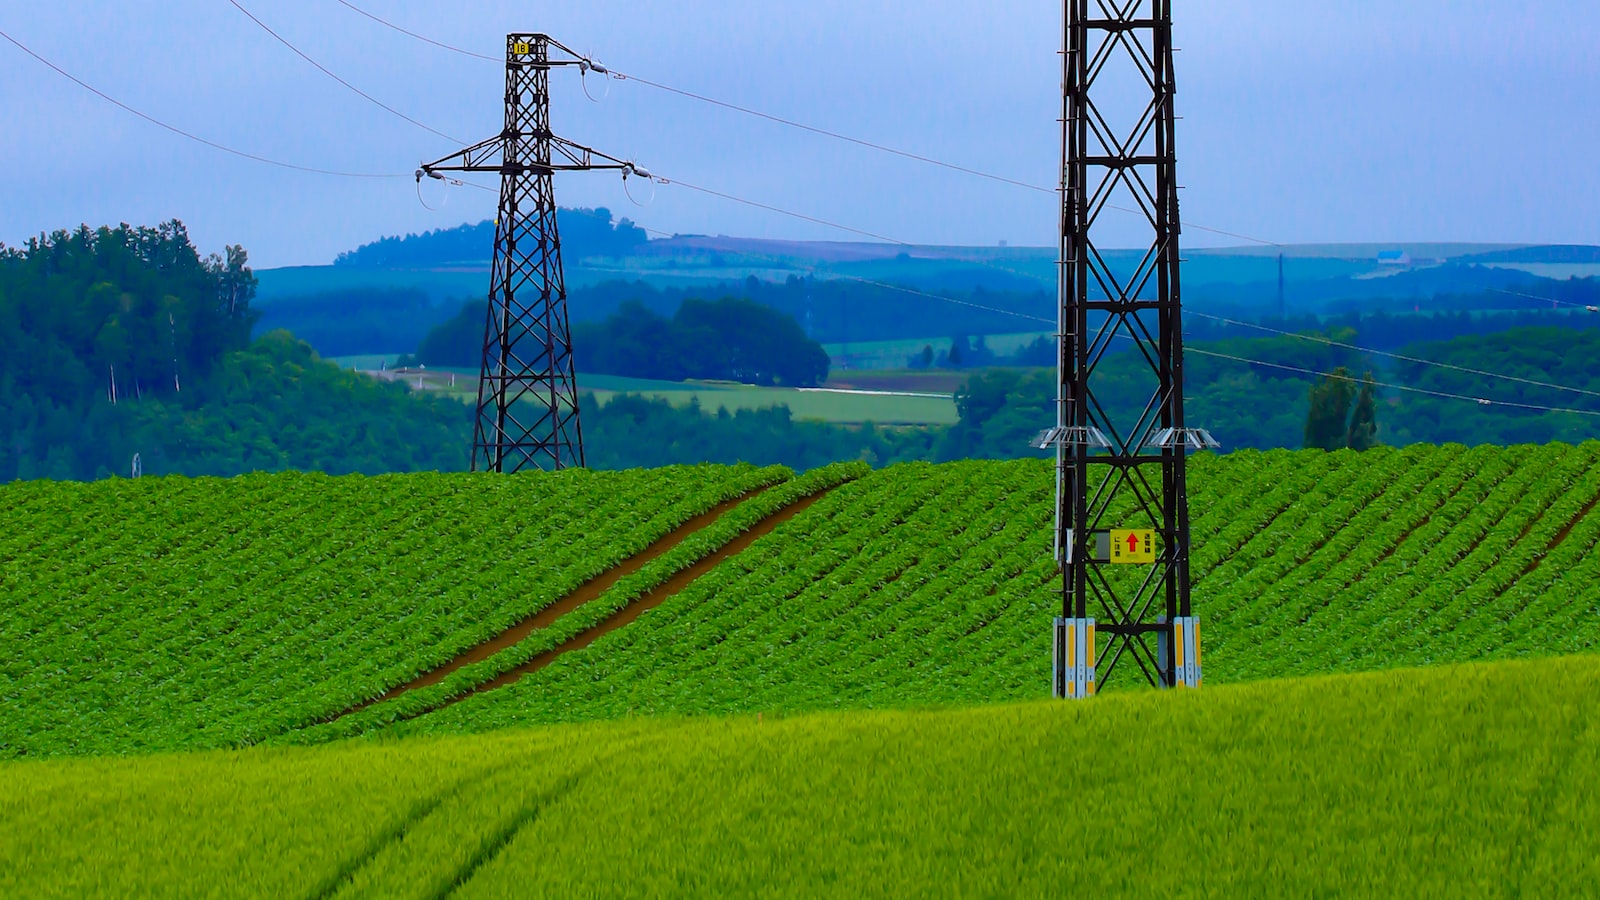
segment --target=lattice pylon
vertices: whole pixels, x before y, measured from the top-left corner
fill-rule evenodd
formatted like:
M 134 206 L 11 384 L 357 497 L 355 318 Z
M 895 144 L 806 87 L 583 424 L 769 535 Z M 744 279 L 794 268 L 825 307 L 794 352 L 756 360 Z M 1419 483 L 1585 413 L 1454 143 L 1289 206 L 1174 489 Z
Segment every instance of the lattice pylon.
M 1187 671 L 1172 658 L 1174 641 L 1148 639 L 1172 636 L 1175 620 L 1192 620 L 1189 575 L 1190 534 L 1186 477 L 1186 454 L 1198 444 L 1215 445 L 1207 433 L 1186 427 L 1184 416 L 1171 0 L 1066 0 L 1064 17 L 1058 413 L 1056 427 L 1041 435 L 1040 444 L 1057 450 L 1055 547 L 1062 573 L 1062 621 L 1094 622 L 1094 632 L 1105 642 L 1096 654 L 1098 684 L 1104 685 L 1121 664 L 1131 660 L 1152 684 L 1170 686 Z M 1148 397 L 1140 409 L 1103 400 L 1096 392 L 1095 371 L 1112 352 L 1128 352 L 1148 365 Z M 1150 243 L 1132 253 L 1110 253 L 1096 244 L 1101 216 L 1114 206 L 1144 217 Z M 1127 116 L 1108 115 L 1095 103 L 1103 92 L 1119 96 L 1148 91 L 1149 100 L 1121 107 Z M 1113 532 L 1134 542 L 1126 555 L 1108 539 Z M 1059 657 L 1054 671 L 1069 669 Z M 1063 696 L 1059 677 L 1053 693 Z
M 492 172 L 502 176 L 476 410 L 472 466 L 475 471 L 515 472 L 527 467 L 554 469 L 584 465 L 585 459 L 553 181 L 554 172 L 606 169 L 649 176 L 629 163 L 553 135 L 550 118 L 549 74 L 552 67 L 598 68 L 544 34 L 511 34 L 507 36 L 504 128 L 501 134 L 422 167 L 416 175 L 443 178 L 446 172 Z

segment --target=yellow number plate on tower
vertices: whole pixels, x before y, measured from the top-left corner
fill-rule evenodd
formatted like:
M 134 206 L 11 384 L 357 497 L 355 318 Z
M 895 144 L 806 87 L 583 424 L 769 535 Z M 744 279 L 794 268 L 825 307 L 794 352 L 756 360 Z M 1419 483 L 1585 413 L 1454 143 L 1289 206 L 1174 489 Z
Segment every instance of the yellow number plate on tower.
M 1149 529 L 1129 529 L 1125 530 L 1111 529 L 1110 534 L 1110 562 L 1114 564 L 1150 564 L 1156 561 L 1154 537 L 1154 531 Z

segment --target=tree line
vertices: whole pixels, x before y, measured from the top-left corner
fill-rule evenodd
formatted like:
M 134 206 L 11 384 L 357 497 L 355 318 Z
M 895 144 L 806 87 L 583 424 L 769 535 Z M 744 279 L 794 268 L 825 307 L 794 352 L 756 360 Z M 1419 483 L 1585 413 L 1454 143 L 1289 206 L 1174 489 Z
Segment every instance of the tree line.
M 631 301 L 603 320 L 571 324 L 574 359 L 580 372 L 674 381 L 693 379 L 727 380 L 759 385 L 814 386 L 827 380 L 830 360 L 821 345 L 807 337 L 793 319 L 778 311 L 749 300 L 729 297 L 714 301 L 687 298 L 670 317 L 661 316 L 641 304 Z M 481 364 L 486 304 L 466 304 L 456 318 L 433 329 L 423 339 L 416 352 L 400 363 L 442 367 L 477 367 Z
M 136 453 L 145 472 L 228 475 L 259 469 L 303 468 L 337 472 L 381 472 L 465 465 L 466 412 L 456 403 L 411 396 L 403 386 L 378 383 L 320 361 L 308 345 L 281 331 L 253 340 L 255 279 L 243 248 L 229 245 L 222 254 L 201 256 L 181 222 L 175 220 L 152 227 L 88 227 L 42 235 L 19 247 L 0 247 L 0 340 L 8 350 L 0 359 L 0 481 L 27 478 L 89 479 L 129 473 Z
M 388 236 L 339 254 L 334 261 L 335 266 L 370 268 L 427 268 L 454 263 L 489 261 L 495 242 L 495 223 L 490 219 L 478 223 L 397 236 Z M 562 208 L 557 211 L 557 231 L 562 241 L 565 258 L 575 260 L 585 257 L 617 257 L 629 255 L 648 241 L 648 234 L 628 219 L 615 220 L 610 209 Z

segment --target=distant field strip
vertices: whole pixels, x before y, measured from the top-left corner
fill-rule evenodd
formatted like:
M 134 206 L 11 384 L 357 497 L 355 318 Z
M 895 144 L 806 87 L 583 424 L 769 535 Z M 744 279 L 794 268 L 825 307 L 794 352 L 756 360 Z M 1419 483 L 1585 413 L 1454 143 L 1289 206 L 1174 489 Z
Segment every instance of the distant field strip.
M 457 737 L 132 757 L 0 763 L 0 896 L 54 898 L 149 896 L 287 897 L 740 896 L 1056 896 L 1064 884 L 1099 886 L 1127 896 L 1600 896 L 1600 794 L 1593 776 L 1600 768 L 1600 657 L 1449 666 L 1214 687 L 1197 692 L 1122 692 L 1084 703 L 1035 702 L 964 709 L 631 720 Z M 1063 810 L 1100 810 L 1093 827 L 1061 828 Z
M 417 734 L 638 716 L 966 704 L 1039 698 L 1048 690 L 1049 622 L 1059 605 L 1059 579 L 1050 555 L 1051 464 L 1028 460 L 894 466 L 835 465 L 795 479 L 787 470 L 713 467 L 498 478 L 466 475 L 336 479 L 295 475 L 0 486 L 0 639 L 17 650 L 0 662 L 0 752 L 15 757 L 316 741 L 379 732 Z M 1277 451 L 1194 456 L 1191 466 L 1194 598 L 1203 621 L 1206 684 L 1600 649 L 1600 442 L 1575 446 L 1379 448 L 1363 454 Z M 1126 493 L 1103 524 L 1142 526 Z M 1114 670 L 1108 690 L 1137 687 L 1138 672 Z M 1126 587 L 1142 572 L 1117 566 L 1107 578 Z

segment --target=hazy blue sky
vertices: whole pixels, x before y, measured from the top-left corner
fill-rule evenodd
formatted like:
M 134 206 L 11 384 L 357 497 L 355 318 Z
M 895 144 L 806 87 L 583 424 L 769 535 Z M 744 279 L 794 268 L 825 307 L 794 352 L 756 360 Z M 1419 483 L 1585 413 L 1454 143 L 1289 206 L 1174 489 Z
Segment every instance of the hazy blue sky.
M 1208 0 L 1178 4 L 1180 166 L 1186 220 L 1285 242 L 1437 240 L 1600 243 L 1600 172 L 1595 151 L 1600 132 L 1600 10 L 1591 1 L 1378 0 Z M 1059 7 L 1052 3 L 844 0 L 778 4 L 731 0 L 535 2 L 354 0 L 360 6 L 444 41 L 498 54 L 506 31 L 543 30 L 616 69 L 1029 182 L 1053 184 L 1057 160 Z M 187 142 L 106 104 L 0 41 L 0 242 L 75 224 L 184 218 L 204 250 L 242 242 L 258 266 L 318 263 L 377 235 L 446 226 L 492 216 L 492 195 L 456 189 L 441 213 L 422 208 L 410 180 L 345 180 L 276 170 Z M 403 173 L 456 147 L 369 105 L 299 59 L 223 0 L 51 0 L 39 3 L 0 3 L 0 28 L 98 88 L 173 124 L 262 155 L 334 169 Z M 556 74 L 553 115 L 558 133 L 685 180 L 913 242 L 1052 244 L 1056 225 L 1053 197 L 895 159 L 623 82 L 598 104 L 585 98 L 575 73 Z M 472 142 L 499 130 L 503 67 L 438 50 L 383 28 L 331 0 L 240 0 L 258 16 L 353 84 L 438 129 Z M 563 176 L 556 187 L 563 205 L 604 205 L 655 230 L 851 240 L 850 235 L 666 186 L 646 209 L 633 206 L 611 174 Z M 1191 245 L 1219 240 L 1191 230 Z M 445 202 L 436 184 L 427 200 Z

